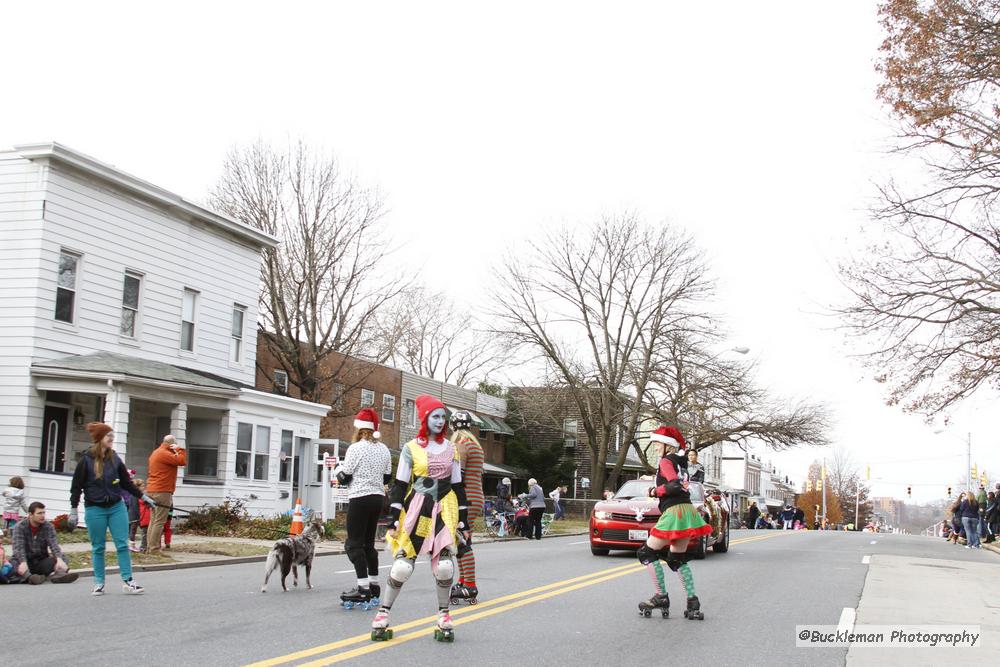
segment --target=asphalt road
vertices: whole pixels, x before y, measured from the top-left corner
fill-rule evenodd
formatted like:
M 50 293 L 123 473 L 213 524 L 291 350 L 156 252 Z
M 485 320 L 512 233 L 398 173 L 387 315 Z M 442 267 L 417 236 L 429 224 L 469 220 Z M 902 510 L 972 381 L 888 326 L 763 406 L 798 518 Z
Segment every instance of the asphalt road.
M 353 585 L 353 572 L 345 556 L 318 557 L 313 574 L 314 589 L 283 592 L 272 577 L 269 593 L 261 595 L 262 563 L 138 574 L 148 593 L 138 598 L 123 595 L 116 579 L 109 577 L 108 595 L 91 598 L 89 578 L 70 585 L 6 586 L 1 589 L 5 665 L 273 665 L 332 664 L 383 665 L 392 660 L 423 666 L 459 659 L 474 665 L 561 665 L 585 662 L 597 665 L 707 664 L 724 665 L 773 664 L 844 665 L 846 648 L 795 648 L 796 624 L 837 624 L 843 609 L 857 607 L 868 568 L 864 555 L 887 554 L 995 562 L 999 555 L 956 548 L 931 538 L 829 532 L 733 531 L 729 554 L 711 554 L 691 565 L 706 621 L 685 621 L 681 583 L 668 571 L 667 587 L 674 604 L 670 619 L 639 617 L 636 604 L 651 594 L 650 576 L 628 552 L 595 558 L 583 536 L 477 545 L 482 603 L 455 611 L 456 643 L 444 645 L 431 639 L 436 602 L 429 564 L 420 562 L 392 611 L 393 641 L 373 643 L 368 640 L 372 612 L 339 608 L 339 592 Z

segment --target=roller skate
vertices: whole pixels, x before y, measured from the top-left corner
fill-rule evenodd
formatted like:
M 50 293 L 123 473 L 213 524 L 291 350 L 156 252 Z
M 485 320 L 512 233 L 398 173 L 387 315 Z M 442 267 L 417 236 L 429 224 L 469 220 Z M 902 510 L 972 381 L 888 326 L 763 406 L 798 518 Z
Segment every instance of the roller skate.
M 356 587 L 341 594 L 341 604 L 345 609 L 349 610 L 355 607 L 359 607 L 365 610 L 372 609 L 371 601 L 372 597 L 370 589 L 365 588 Z
M 380 597 L 381 591 L 379 583 L 370 583 L 369 588 L 371 596 L 370 604 L 372 609 L 376 607 L 380 604 Z
M 388 628 L 389 618 L 389 614 L 387 609 L 380 609 L 376 614 L 372 623 L 371 641 L 387 641 L 393 638 L 393 630 Z
M 454 642 L 454 635 L 453 626 L 449 610 L 443 609 L 439 611 L 437 623 L 437 627 L 434 632 L 434 640 L 441 642 Z
M 684 612 L 684 618 L 692 620 L 704 620 L 704 614 L 700 610 L 700 603 L 697 596 L 692 596 L 687 599 L 687 607 Z
M 670 604 L 668 595 L 666 593 L 662 594 L 655 594 L 649 600 L 638 603 L 639 615 L 647 618 L 651 617 L 652 612 L 655 608 L 660 610 L 663 618 L 668 618 L 669 614 L 669 608 Z
M 478 589 L 477 587 L 459 583 L 454 585 L 451 590 L 451 605 L 458 605 L 462 600 L 471 605 L 477 604 Z

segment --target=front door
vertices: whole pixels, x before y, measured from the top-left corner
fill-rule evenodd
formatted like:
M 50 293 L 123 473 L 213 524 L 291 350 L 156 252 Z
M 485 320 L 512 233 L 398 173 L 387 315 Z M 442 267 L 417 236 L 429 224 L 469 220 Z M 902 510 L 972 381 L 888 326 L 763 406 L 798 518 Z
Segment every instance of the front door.
M 69 412 L 68 408 L 46 405 L 44 411 L 40 468 L 47 471 L 58 472 L 64 472 L 68 420 Z

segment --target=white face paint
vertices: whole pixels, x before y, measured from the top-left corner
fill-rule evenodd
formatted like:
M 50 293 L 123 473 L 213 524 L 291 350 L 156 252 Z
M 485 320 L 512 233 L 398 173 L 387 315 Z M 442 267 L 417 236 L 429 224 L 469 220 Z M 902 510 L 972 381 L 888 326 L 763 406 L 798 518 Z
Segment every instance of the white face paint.
M 427 418 L 427 425 L 429 433 L 435 436 L 440 434 L 444 430 L 446 423 L 446 410 L 439 408 L 432 411 Z

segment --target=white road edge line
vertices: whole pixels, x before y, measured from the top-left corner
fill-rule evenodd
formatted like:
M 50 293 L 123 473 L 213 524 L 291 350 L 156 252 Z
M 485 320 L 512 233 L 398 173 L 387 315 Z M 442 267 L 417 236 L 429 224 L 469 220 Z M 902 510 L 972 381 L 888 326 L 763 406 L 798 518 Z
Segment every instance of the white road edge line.
M 865 555 L 862 559 L 862 564 L 870 564 L 871 560 L 871 556 L 869 555 Z
M 844 608 L 841 614 L 838 624 L 838 631 L 845 632 L 849 632 L 853 630 L 856 618 L 856 610 L 853 608 Z
M 581 541 L 570 543 L 568 543 L 568 546 L 584 544 L 589 543 L 589 540 L 585 540 L 587 541 Z

